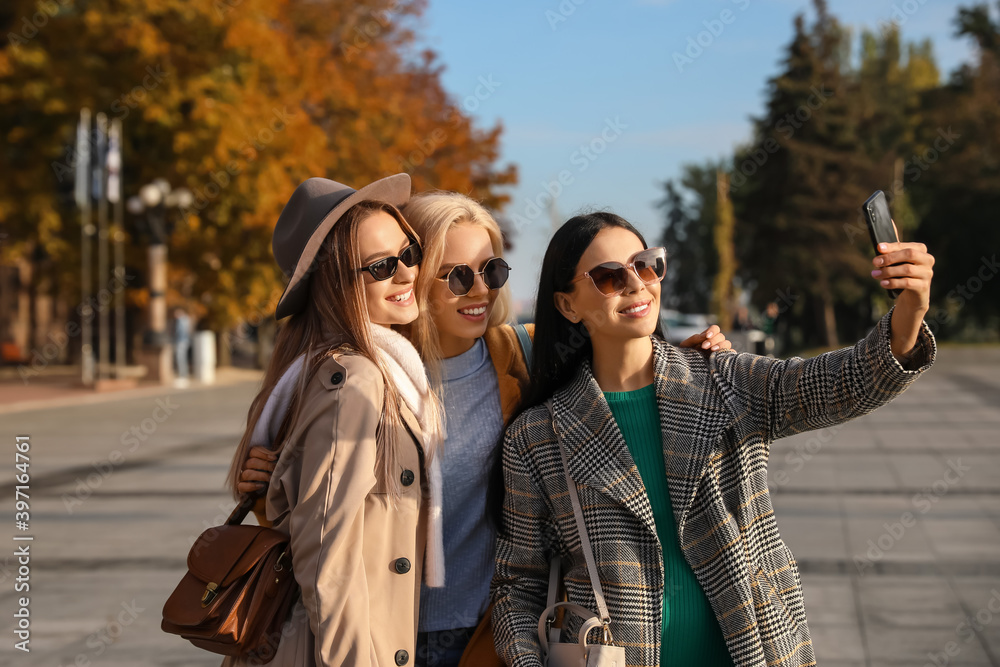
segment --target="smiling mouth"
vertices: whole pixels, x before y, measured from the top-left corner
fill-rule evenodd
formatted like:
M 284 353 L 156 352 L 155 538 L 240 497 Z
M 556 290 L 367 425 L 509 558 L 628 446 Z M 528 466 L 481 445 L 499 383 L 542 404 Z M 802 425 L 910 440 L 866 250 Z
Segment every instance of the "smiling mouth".
M 469 316 L 479 316 L 485 314 L 487 307 L 486 305 L 479 305 L 470 307 L 457 310 L 461 314 Z
M 413 292 L 412 287 L 406 291 L 392 296 L 386 297 L 386 300 L 394 303 L 398 303 L 406 301 L 412 296 Z
M 645 311 L 650 307 L 651 301 L 647 301 L 645 302 L 639 303 L 617 312 L 627 315 L 633 315 L 641 313 Z

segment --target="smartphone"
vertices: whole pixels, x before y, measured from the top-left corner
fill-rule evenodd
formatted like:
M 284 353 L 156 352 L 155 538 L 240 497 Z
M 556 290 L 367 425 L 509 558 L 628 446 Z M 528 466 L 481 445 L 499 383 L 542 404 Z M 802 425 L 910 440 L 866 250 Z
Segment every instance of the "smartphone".
M 879 243 L 893 243 L 898 242 L 897 234 L 893 225 L 886 198 L 882 190 L 878 190 L 865 201 L 862 207 L 873 246 L 877 255 L 881 254 L 878 250 Z M 886 289 L 891 299 L 895 299 L 901 291 L 897 289 Z

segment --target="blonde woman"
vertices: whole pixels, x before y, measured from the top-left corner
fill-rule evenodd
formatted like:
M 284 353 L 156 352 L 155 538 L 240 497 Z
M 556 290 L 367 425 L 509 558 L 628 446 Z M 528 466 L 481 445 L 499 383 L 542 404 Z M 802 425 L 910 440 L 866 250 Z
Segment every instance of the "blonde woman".
M 407 175 L 393 175 L 357 191 L 327 179 L 310 179 L 298 187 L 280 216 L 274 235 L 274 254 L 290 281 L 277 307 L 276 318 L 284 318 L 260 393 L 251 404 L 246 432 L 234 456 L 230 479 L 234 489 L 251 445 L 268 444 L 277 458 L 266 493 L 266 516 L 275 528 L 290 533 L 293 570 L 302 594 L 285 625 L 271 665 L 375 666 L 412 664 L 422 570 L 430 579 L 440 576 L 441 563 L 428 536 L 428 484 L 422 461 L 433 459 L 440 437 L 439 410 L 416 349 L 390 327 L 410 324 L 419 314 L 414 288 L 422 252 L 416 235 L 396 207 L 407 201 L 411 184 Z M 241 665 L 247 662 L 228 658 L 223 665 Z
M 510 289 L 506 284 L 510 268 L 503 259 L 503 236 L 498 223 L 482 205 L 467 196 L 449 192 L 431 192 L 412 197 L 402 211 L 421 239 L 424 253 L 415 292 L 421 315 L 406 329 L 423 360 L 443 406 L 446 438 L 441 450 L 445 583 L 442 588 L 422 588 L 416 664 L 431 667 L 485 667 L 502 664 L 494 649 L 489 610 L 489 588 L 494 568 L 494 535 L 486 514 L 486 485 L 492 452 L 528 387 L 528 369 L 512 321 Z M 255 449 L 242 476 L 247 491 L 268 479 L 269 464 L 267 451 Z M 727 349 L 732 346 L 715 326 L 708 331 L 685 341 L 682 346 Z
M 424 242 L 425 253 L 416 293 L 422 312 L 411 327 L 410 336 L 421 355 L 444 407 L 446 438 L 441 454 L 445 561 L 448 569 L 444 588 L 422 588 L 416 665 L 431 667 L 484 667 L 501 664 L 494 649 L 489 611 L 489 589 L 494 567 L 494 535 L 486 513 L 486 489 L 492 453 L 528 386 L 528 369 L 512 321 L 510 289 L 506 286 L 510 268 L 503 258 L 503 237 L 499 225 L 483 206 L 467 196 L 449 192 L 432 192 L 413 197 L 404 208 L 405 215 Z M 715 327 L 707 336 L 695 336 L 684 344 L 731 347 Z
M 526 387 L 528 370 L 512 327 L 511 294 L 506 284 L 510 269 L 503 257 L 503 237 L 499 226 L 483 205 L 458 193 L 434 192 L 413 197 L 404 210 L 426 243 L 425 270 L 416 287 L 422 313 L 411 326 L 410 337 L 421 354 L 444 408 L 446 439 L 441 455 L 446 582 L 444 588 L 422 588 L 416 665 L 451 667 L 458 665 L 489 608 L 489 583 L 493 572 L 494 538 L 485 510 L 487 473 L 492 451 Z M 498 664 L 487 619 L 474 643 L 487 649 L 464 663 L 478 666 Z

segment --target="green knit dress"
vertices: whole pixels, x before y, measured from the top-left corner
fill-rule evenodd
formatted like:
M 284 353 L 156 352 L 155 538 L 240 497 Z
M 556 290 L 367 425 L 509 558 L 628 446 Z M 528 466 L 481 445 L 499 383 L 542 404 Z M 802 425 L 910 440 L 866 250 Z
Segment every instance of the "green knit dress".
M 659 417 L 654 384 L 629 392 L 604 392 L 605 397 L 641 476 L 653 512 L 656 530 L 662 549 L 664 569 L 664 597 L 662 619 L 661 667 L 697 666 L 701 667 L 732 666 L 733 662 L 729 654 L 719 625 L 708 599 L 683 555 L 679 542 L 667 484 Z

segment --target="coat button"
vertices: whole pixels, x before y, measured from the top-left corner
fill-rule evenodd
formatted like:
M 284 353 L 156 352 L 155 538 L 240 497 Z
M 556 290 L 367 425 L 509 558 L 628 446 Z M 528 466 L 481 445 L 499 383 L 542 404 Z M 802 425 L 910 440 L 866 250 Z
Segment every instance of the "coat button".
M 334 373 L 331 377 L 331 384 L 337 385 L 343 382 L 344 378 L 343 373 L 338 371 Z
M 404 470 L 401 475 L 401 483 L 405 486 L 409 486 L 413 483 L 415 478 L 414 473 L 410 470 Z
M 411 567 L 410 561 L 405 558 L 400 558 L 395 561 L 394 567 L 396 572 L 400 574 L 405 574 L 410 571 Z
M 401 666 L 407 664 L 409 657 L 407 650 L 398 650 L 395 654 L 395 664 Z

